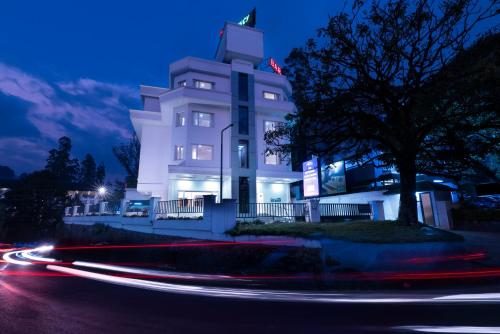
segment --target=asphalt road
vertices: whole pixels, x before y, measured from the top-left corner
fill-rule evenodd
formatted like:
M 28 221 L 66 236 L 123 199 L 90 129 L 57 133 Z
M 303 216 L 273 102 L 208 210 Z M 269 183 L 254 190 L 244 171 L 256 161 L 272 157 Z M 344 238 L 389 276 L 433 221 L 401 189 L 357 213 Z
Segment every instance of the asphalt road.
M 321 303 L 262 301 L 182 295 L 115 285 L 77 277 L 58 277 L 2 275 L 0 270 L 0 334 L 19 333 L 278 333 L 361 333 L 413 332 L 409 330 L 394 328 L 401 326 L 449 326 L 500 327 L 500 303 L 432 303 L 428 304 L 396 303 L 383 304 L 377 303 Z M 21 270 L 14 264 L 3 270 Z

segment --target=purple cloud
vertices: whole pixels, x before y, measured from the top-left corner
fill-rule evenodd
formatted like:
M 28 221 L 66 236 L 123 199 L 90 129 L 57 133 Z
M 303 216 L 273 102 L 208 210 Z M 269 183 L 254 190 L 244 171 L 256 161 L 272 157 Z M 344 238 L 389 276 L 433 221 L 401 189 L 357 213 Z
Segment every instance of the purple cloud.
M 45 162 L 48 149 L 55 146 L 58 138 L 66 135 L 73 139 L 75 143 L 76 154 L 81 155 L 87 152 L 94 152 L 100 160 L 109 161 L 111 154 L 111 146 L 130 138 L 133 130 L 129 119 L 128 108 L 138 100 L 138 90 L 129 86 L 97 81 L 89 78 L 82 78 L 71 81 L 54 83 L 38 77 L 10 65 L 0 62 L 0 94 L 16 98 L 27 103 L 25 113 L 20 115 L 37 129 L 40 135 L 36 138 L 26 138 L 26 135 L 20 132 L 18 137 L 3 137 L 0 132 L 0 164 L 10 165 L 20 171 L 26 171 L 41 167 Z M 116 175 L 119 168 L 115 165 L 111 168 Z M 110 165 L 117 164 L 111 160 Z

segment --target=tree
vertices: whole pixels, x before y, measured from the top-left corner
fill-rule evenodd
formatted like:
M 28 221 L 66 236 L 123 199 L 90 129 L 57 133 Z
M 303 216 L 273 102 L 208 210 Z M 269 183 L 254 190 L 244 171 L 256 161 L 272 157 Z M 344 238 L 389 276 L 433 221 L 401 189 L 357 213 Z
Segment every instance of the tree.
M 15 178 L 15 173 L 10 167 L 6 166 L 1 166 L 0 164 L 0 180 L 11 180 Z
M 104 184 L 106 173 L 104 164 L 102 162 L 97 166 L 96 171 L 96 183 L 100 185 Z
M 137 185 L 137 181 L 139 168 L 140 148 L 140 143 L 135 133 L 132 138 L 126 143 L 123 143 L 118 146 L 113 147 L 113 153 L 127 173 L 126 182 L 127 187 L 134 187 Z
M 499 14 L 498 0 L 493 0 L 484 6 L 474 0 L 411 1 L 401 0 L 373 1 L 354 1 L 351 12 L 343 12 L 330 18 L 327 26 L 319 30 L 317 39 L 310 39 L 304 47 L 293 49 L 286 61 L 284 72 L 292 81 L 297 112 L 289 116 L 289 123 L 266 135 L 266 140 L 272 151 L 288 154 L 298 146 L 294 139 L 300 138 L 300 143 L 306 143 L 306 152 L 335 159 L 342 158 L 351 162 L 372 163 L 383 166 L 395 166 L 400 174 L 400 202 L 398 219 L 409 224 L 417 224 L 416 189 L 416 173 L 424 173 L 456 177 L 495 150 L 495 132 L 498 139 L 498 123 L 491 116 L 498 111 L 498 105 L 490 104 L 491 92 L 484 92 L 477 72 L 479 68 L 462 71 L 456 68 L 463 50 L 468 43 L 471 32 L 477 24 Z M 472 154 L 471 150 L 477 144 L 481 148 Z
M 80 165 L 79 190 L 90 190 L 95 188 L 97 179 L 96 163 L 92 155 L 86 154 Z
M 77 159 L 71 159 L 71 150 L 72 146 L 70 138 L 63 136 L 58 141 L 58 149 L 53 149 L 49 151 L 49 155 L 45 169 L 60 179 L 62 183 L 67 190 L 75 186 L 78 180 L 79 168 L 79 164 Z
M 6 216 L 5 226 L 7 238 L 12 241 L 27 241 L 49 239 L 53 238 L 58 227 L 62 223 L 62 219 L 66 198 L 66 191 L 65 186 L 60 177 L 47 170 L 30 173 L 18 180 L 9 192 L 5 194 Z

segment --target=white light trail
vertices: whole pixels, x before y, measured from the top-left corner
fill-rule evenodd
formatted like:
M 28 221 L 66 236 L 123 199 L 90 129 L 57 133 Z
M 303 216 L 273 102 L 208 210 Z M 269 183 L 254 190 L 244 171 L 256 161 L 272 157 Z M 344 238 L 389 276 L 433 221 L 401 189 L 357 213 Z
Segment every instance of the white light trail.
M 199 280 L 231 280 L 244 281 L 243 279 L 239 279 L 224 275 L 212 275 L 202 274 L 184 273 L 164 271 L 120 266 L 97 263 L 78 261 L 74 261 L 73 265 L 77 266 L 121 272 L 134 274 L 155 276 L 159 277 L 170 278 L 177 278 Z
M 21 254 L 22 257 L 38 262 L 56 262 L 57 260 L 52 258 L 48 258 L 37 255 L 33 255 L 32 253 L 34 252 L 39 253 L 43 252 L 47 252 L 55 248 L 51 245 L 44 245 L 46 246 L 41 246 L 34 249 L 30 249 L 22 251 Z
M 32 263 L 28 261 L 23 261 L 14 259 L 13 256 L 18 257 L 22 256 L 21 255 L 21 251 L 11 251 L 13 252 L 8 252 L 3 255 L 3 260 L 7 262 L 12 264 L 23 265 L 31 265 Z
M 488 334 L 493 333 L 500 333 L 500 327 L 488 327 L 466 326 L 401 326 L 393 328 L 400 330 L 405 330 L 417 332 L 432 333 L 461 333 L 465 334 L 474 333 Z

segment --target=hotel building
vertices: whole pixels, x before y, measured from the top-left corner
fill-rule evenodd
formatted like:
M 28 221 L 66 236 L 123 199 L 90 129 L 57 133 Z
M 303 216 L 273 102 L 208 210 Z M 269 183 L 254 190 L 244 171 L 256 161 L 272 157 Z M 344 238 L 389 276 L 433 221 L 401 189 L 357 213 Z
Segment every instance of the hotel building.
M 295 105 L 289 100 L 292 87 L 284 75 L 258 69 L 264 60 L 263 32 L 257 29 L 227 22 L 221 32 L 221 37 L 214 60 L 186 57 L 169 65 L 169 88 L 145 86 L 139 87 L 144 110 L 130 110 L 131 120 L 141 144 L 140 161 L 137 191 L 143 195 L 159 197 L 163 200 L 195 199 L 211 193 L 220 198 L 219 189 L 221 156 L 223 152 L 223 198 L 229 198 L 248 203 L 290 202 L 290 183 L 301 179 L 303 173 L 292 171 L 290 166 L 277 155 L 266 155 L 265 132 L 273 129 L 284 120 L 285 115 L 294 111 Z M 221 130 L 232 124 L 223 134 L 223 150 L 221 153 Z

